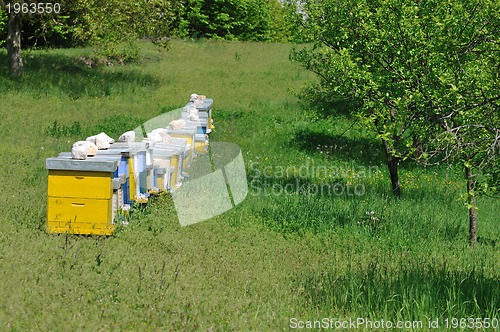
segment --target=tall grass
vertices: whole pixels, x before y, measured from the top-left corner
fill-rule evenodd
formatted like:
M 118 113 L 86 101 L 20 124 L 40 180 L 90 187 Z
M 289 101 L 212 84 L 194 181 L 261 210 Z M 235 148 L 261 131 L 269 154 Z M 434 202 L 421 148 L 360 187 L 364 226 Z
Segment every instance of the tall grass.
M 479 199 L 479 242 L 474 251 L 467 246 L 467 211 L 458 198 L 465 185 L 458 169 L 422 168 L 403 163 L 401 171 L 402 199 L 393 200 L 379 142 L 349 116 L 349 105 L 331 109 L 329 117 L 297 100 L 293 93 L 313 77 L 287 60 L 292 45 L 258 43 L 173 41 L 172 50 L 160 52 L 145 45 L 139 63 L 126 66 L 88 68 L 78 60 L 90 50 L 78 49 L 31 52 L 26 57 L 26 76 L 19 82 L 6 78 L 6 54 L 0 50 L 0 133 L 0 185 L 3 193 L 0 208 L 0 330 L 288 330 L 290 318 L 317 319 L 324 317 L 403 319 L 499 317 L 499 200 L 483 197 Z M 213 141 L 234 142 L 241 147 L 247 170 L 249 195 L 237 208 L 205 222 L 181 229 L 170 197 L 161 197 L 144 208 L 134 209 L 129 226 L 121 226 L 111 238 L 54 235 L 45 234 L 47 177 L 44 159 L 69 150 L 73 142 L 104 130 L 114 138 L 151 118 L 184 105 L 192 92 L 215 98 Z M 330 191 L 336 186 L 344 191 Z M 359 191 L 347 193 L 348 187 Z

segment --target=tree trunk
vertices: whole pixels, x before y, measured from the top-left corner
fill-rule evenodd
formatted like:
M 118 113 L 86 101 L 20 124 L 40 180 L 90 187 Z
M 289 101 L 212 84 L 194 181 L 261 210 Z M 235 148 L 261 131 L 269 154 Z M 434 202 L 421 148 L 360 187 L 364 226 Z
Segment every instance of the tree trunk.
M 400 197 L 401 190 L 399 180 L 398 170 L 400 158 L 393 156 L 389 145 L 385 140 L 383 143 L 386 156 L 386 161 L 388 168 L 390 176 L 393 194 L 398 198 Z
M 9 73 L 11 78 L 17 77 L 22 75 L 23 68 L 23 64 L 21 54 L 21 18 L 20 14 L 14 14 L 14 12 L 10 12 L 8 19 L 8 26 L 7 45 L 9 64 Z
M 477 211 L 476 200 L 474 192 L 476 182 L 473 178 L 472 168 L 465 167 L 465 173 L 467 181 L 468 202 L 469 218 L 469 242 L 470 246 L 475 247 L 477 240 Z

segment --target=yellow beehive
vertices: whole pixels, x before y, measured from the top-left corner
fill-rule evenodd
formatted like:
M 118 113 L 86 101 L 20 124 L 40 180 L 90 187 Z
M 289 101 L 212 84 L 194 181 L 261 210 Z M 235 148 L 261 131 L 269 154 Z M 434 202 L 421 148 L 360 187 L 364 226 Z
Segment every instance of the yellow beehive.
M 205 141 L 200 140 L 196 140 L 195 143 L 195 151 L 197 154 L 206 153 L 208 150 L 208 140 L 203 140 Z
M 60 157 L 56 158 L 48 158 L 45 163 L 48 170 L 48 199 L 47 222 L 47 232 L 55 233 L 110 235 L 114 232 L 113 217 L 113 206 L 112 202 L 113 192 L 113 182 L 114 174 L 118 167 L 119 157 L 112 157 L 102 158 L 92 157 L 85 160 L 74 160 L 70 158 Z

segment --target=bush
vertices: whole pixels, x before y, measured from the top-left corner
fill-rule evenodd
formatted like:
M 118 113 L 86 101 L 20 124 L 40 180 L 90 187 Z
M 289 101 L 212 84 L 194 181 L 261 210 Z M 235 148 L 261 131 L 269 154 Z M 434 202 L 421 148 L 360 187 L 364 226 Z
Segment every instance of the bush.
M 6 39 L 7 33 L 7 25 L 8 19 L 6 13 L 3 9 L 4 8 L 0 7 L 0 47 L 4 44 Z
M 179 27 L 173 33 L 179 37 L 202 38 L 251 41 L 273 41 L 284 42 L 289 41 L 291 27 L 288 18 L 286 8 L 276 0 L 270 1 L 260 0 L 186 0 L 174 7 L 175 13 L 174 26 Z

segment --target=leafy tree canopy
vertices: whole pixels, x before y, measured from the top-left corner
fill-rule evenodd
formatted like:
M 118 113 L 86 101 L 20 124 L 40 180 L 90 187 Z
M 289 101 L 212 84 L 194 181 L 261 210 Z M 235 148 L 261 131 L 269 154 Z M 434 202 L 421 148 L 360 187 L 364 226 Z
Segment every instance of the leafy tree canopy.
M 384 143 L 386 152 L 391 159 L 403 159 L 413 155 L 418 146 L 414 142 L 424 142 L 438 130 L 447 130 L 441 124 L 453 113 L 457 125 L 463 119 L 468 119 L 473 112 L 476 123 L 489 116 L 495 116 L 493 104 L 498 96 L 499 61 L 498 53 L 499 19 L 499 2 L 490 0 L 455 1 L 427 0 L 333 0 L 317 1 L 311 0 L 304 3 L 305 18 L 303 22 L 303 30 L 314 43 L 312 47 L 292 52 L 292 58 L 319 76 L 321 82 L 309 88 L 307 97 L 327 101 L 345 99 L 357 101 L 359 107 L 354 111 L 365 124 L 372 129 Z

